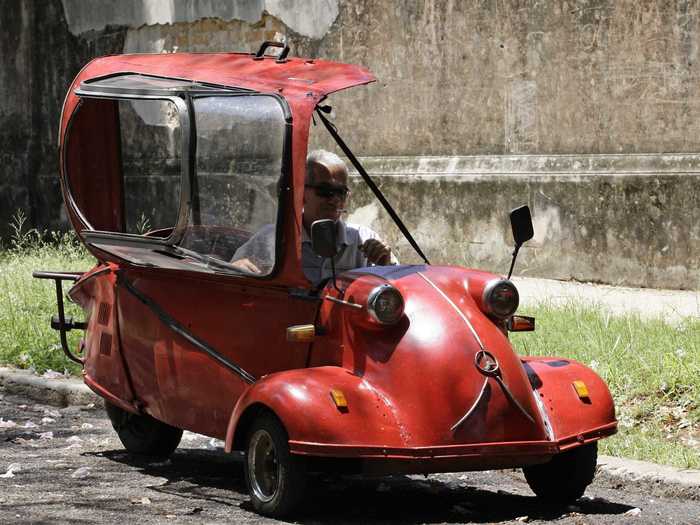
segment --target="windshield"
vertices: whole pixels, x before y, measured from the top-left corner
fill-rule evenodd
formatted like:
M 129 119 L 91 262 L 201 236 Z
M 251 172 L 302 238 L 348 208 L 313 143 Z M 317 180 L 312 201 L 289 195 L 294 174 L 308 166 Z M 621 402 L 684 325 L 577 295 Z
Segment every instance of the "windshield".
M 185 248 L 227 262 L 231 261 L 239 250 L 243 250 L 260 271 L 259 275 L 269 274 L 274 267 L 276 251 L 276 235 L 279 185 L 283 167 L 285 132 L 285 116 L 280 104 L 275 97 L 246 95 L 225 97 L 202 97 L 194 99 L 194 108 L 196 135 L 196 167 L 192 190 L 192 201 L 187 230 L 181 244 Z

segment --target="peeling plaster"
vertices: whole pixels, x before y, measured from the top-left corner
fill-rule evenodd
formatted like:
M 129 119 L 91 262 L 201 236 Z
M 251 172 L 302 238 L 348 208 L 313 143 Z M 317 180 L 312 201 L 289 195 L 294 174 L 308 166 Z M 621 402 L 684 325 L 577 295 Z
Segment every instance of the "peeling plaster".
M 276 17 L 296 32 L 314 39 L 321 39 L 326 35 L 339 13 L 338 0 L 265 0 L 265 8 L 269 14 Z
M 337 0 L 241 0 L 234 2 L 223 0 L 122 0 L 118 2 L 111 0 L 93 0 L 87 4 L 84 0 L 62 0 L 64 12 L 71 33 L 76 36 L 91 31 L 99 31 L 110 25 L 123 26 L 135 29 L 145 25 L 172 24 L 179 22 L 194 22 L 207 18 L 213 18 L 225 21 L 238 20 L 252 24 L 260 21 L 266 12 L 277 18 L 292 30 L 304 36 L 314 39 L 319 39 L 324 37 L 338 16 L 339 10 Z

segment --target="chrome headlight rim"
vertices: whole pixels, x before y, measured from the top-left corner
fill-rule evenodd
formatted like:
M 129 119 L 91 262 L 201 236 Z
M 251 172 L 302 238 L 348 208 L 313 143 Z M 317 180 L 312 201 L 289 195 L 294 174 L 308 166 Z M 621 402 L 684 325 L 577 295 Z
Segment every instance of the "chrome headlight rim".
M 368 296 L 367 303 L 367 309 L 372 319 L 376 322 L 383 325 L 392 325 L 397 323 L 403 316 L 405 304 L 402 294 L 395 287 L 390 284 L 382 284 L 372 289 Z M 398 313 L 391 319 L 387 320 L 381 318 L 377 311 L 377 304 L 381 296 L 386 293 L 395 293 L 400 300 L 400 307 L 397 311 Z
M 510 317 L 516 312 L 519 305 L 519 292 L 511 280 L 501 278 L 491 280 L 485 285 L 482 297 L 482 303 L 485 309 L 485 313 L 496 318 L 505 320 Z M 505 287 L 513 291 L 514 297 L 514 302 L 508 310 L 498 311 L 494 308 L 495 304 L 494 294 L 498 293 L 499 288 Z

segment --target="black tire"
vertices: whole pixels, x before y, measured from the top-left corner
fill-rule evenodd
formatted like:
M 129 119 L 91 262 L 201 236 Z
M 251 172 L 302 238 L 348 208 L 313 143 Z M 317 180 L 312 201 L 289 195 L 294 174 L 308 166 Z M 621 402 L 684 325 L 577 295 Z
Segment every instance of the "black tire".
M 108 416 L 115 431 L 127 451 L 134 454 L 164 458 L 170 457 L 179 444 L 183 431 L 159 421 L 146 414 L 140 415 L 133 414 L 109 403 L 105 403 Z
M 544 500 L 555 503 L 570 503 L 581 497 L 594 478 L 597 464 L 597 441 L 557 454 L 548 463 L 523 468 L 524 475 L 530 487 L 536 495 Z
M 290 454 L 287 433 L 279 419 L 270 413 L 264 413 L 257 417 L 252 423 L 246 435 L 245 445 L 246 457 L 244 470 L 246 482 L 254 509 L 260 514 L 275 518 L 279 518 L 290 515 L 297 507 L 304 496 L 307 484 L 307 466 L 305 458 Z

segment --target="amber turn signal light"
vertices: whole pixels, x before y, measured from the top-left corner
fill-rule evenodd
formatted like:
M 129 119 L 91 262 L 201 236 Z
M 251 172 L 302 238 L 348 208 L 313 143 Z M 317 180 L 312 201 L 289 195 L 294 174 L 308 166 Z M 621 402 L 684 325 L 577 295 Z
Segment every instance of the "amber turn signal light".
M 310 324 L 306 325 L 299 325 L 291 326 L 287 328 L 287 342 L 305 343 L 309 343 L 313 341 L 315 337 L 316 330 L 314 324 Z
M 332 399 L 337 408 L 341 411 L 347 411 L 348 407 L 347 401 L 342 391 L 338 389 L 331 389 L 330 394 Z
M 535 318 L 533 317 L 514 315 L 508 320 L 507 327 L 508 331 L 514 332 L 527 331 L 535 331 Z
M 589 391 L 586 385 L 583 381 L 579 380 L 575 380 L 572 384 L 579 398 L 583 400 L 590 399 Z

